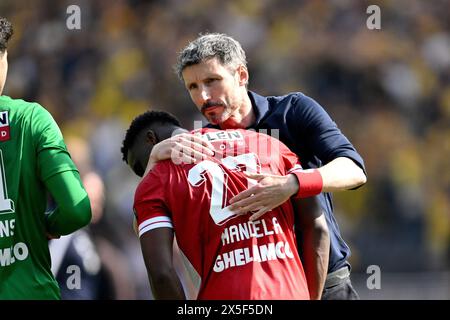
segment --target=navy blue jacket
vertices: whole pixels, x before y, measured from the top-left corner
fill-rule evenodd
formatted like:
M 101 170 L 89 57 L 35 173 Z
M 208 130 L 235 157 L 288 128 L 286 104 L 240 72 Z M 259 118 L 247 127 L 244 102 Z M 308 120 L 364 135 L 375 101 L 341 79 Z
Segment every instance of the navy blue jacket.
M 273 96 L 263 97 L 249 90 L 249 95 L 256 118 L 255 124 L 246 129 L 254 129 L 260 131 L 265 128 L 270 136 L 277 137 L 271 130 L 278 129 L 279 139 L 289 147 L 299 158 L 303 168 L 318 168 L 339 157 L 346 157 L 351 159 L 365 171 L 363 160 L 349 141 L 341 132 L 323 108 L 315 101 L 309 97 L 299 92 L 289 94 L 282 96 Z M 344 266 L 350 266 L 347 260 L 350 254 L 350 249 L 341 237 L 338 225 L 333 214 L 333 208 L 332 197 L 330 193 L 322 193 L 318 196 L 325 213 L 330 235 L 330 254 L 328 272 L 332 272 Z

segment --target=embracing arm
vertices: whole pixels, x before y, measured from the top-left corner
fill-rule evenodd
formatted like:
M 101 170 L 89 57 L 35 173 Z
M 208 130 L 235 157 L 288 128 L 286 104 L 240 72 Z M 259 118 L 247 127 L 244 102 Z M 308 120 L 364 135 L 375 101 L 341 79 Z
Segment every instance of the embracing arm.
M 214 156 L 214 148 L 211 143 L 197 135 L 186 133 L 181 133 L 164 140 L 154 145 L 152 149 L 144 176 L 151 170 L 158 161 L 170 159 L 176 164 L 187 163 L 195 163 L 204 159 L 208 156 Z
M 320 192 L 326 192 L 341 191 L 358 188 L 366 183 L 367 179 L 363 160 L 347 137 L 341 131 L 322 106 L 311 98 L 301 94 L 297 99 L 296 103 L 291 110 L 287 123 L 290 132 L 299 142 L 295 144 L 300 160 L 305 168 L 306 162 L 312 161 L 312 167 L 319 166 L 318 162 L 313 160 L 314 157 L 319 158 L 322 166 L 317 169 L 312 169 L 319 171 L 322 181 L 322 190 L 317 190 L 317 194 Z M 302 187 L 310 181 L 302 181 L 301 176 L 297 175 L 299 179 L 300 185 L 298 195 L 302 197 Z
M 173 242 L 174 234 L 172 228 L 155 228 L 141 235 L 140 239 L 142 252 L 144 260 L 147 270 L 150 283 L 155 299 L 160 300 L 166 299 L 181 300 L 186 299 L 182 286 L 174 267 L 173 262 Z
M 297 195 L 296 198 L 305 198 L 323 192 L 331 192 L 352 189 L 363 185 L 366 181 L 366 176 L 361 168 L 354 163 L 351 159 L 343 157 L 339 157 L 324 166 L 317 169 L 315 174 L 312 179 L 307 177 L 312 175 L 309 171 L 305 171 L 297 170 L 290 174 L 283 176 L 279 176 L 267 174 L 258 174 L 246 173 L 247 177 L 257 180 L 258 183 L 245 191 L 230 199 L 231 207 L 229 208 L 239 214 L 243 214 L 250 211 L 259 210 L 251 216 L 250 220 L 256 220 L 262 215 L 288 200 L 292 196 Z
M 290 113 L 286 117 L 288 130 L 291 136 L 298 140 L 294 144 L 298 151 L 308 152 L 304 160 L 300 154 L 300 160 L 306 163 L 314 157 L 318 158 L 324 165 L 316 169 L 302 171 L 297 170 L 291 174 L 277 178 L 267 175 L 253 176 L 259 183 L 231 199 L 234 208 L 241 208 L 240 213 L 262 208 L 261 215 L 292 197 L 303 198 L 318 194 L 322 192 L 332 192 L 353 189 L 365 184 L 367 180 L 363 160 L 350 142 L 342 133 L 322 107 L 309 97 L 301 96 L 298 100 L 298 105 L 290 109 Z
M 302 254 L 302 259 L 311 299 L 316 300 L 320 300 L 327 274 L 330 245 L 330 239 L 326 220 L 317 197 L 311 197 L 309 198 L 293 200 L 294 209 L 296 214 L 296 222 L 297 238 L 297 242 Z
M 365 184 L 367 180 L 366 176 L 364 172 L 354 161 L 349 158 L 343 157 L 338 157 L 327 164 L 317 169 L 320 173 L 322 177 L 323 183 L 322 192 L 330 192 L 347 190 L 356 188 Z
M 296 195 L 296 198 L 303 198 L 318 194 L 322 192 L 331 192 L 348 190 L 357 188 L 365 184 L 367 180 L 364 172 L 352 159 L 345 157 L 338 157 L 320 168 L 311 170 L 296 170 L 290 174 L 296 176 L 296 181 L 289 177 L 286 182 L 288 185 L 285 189 L 289 187 L 291 191 L 296 190 L 295 192 L 290 195 Z

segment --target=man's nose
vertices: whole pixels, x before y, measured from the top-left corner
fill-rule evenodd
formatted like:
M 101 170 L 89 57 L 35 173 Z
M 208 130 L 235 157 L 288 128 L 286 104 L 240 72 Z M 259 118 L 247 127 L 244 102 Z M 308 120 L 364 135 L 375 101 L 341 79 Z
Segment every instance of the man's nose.
M 201 97 L 203 101 L 204 102 L 208 101 L 211 98 L 209 90 L 207 88 L 203 87 L 201 90 Z

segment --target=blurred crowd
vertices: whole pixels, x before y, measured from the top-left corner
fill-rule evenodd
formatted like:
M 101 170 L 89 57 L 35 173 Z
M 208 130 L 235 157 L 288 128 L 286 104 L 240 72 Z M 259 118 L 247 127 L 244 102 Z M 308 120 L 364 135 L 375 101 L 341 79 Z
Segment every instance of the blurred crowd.
M 101 212 L 89 231 L 100 245 L 101 257 L 113 272 L 116 298 L 147 298 L 151 295 L 138 241 L 132 230 L 132 202 L 138 180 L 121 159 L 120 148 L 126 128 L 134 117 L 149 108 L 166 110 L 178 116 L 186 128 L 193 129 L 195 120 L 203 120 L 173 70 L 177 54 L 188 42 L 204 31 L 227 33 L 240 41 L 247 54 L 250 77 L 249 89 L 265 95 L 279 95 L 293 91 L 301 91 L 318 101 L 327 111 L 365 159 L 369 182 L 361 189 L 335 194 L 335 215 L 352 252 L 351 262 L 353 270 L 364 272 L 368 265 L 376 264 L 386 271 L 441 271 L 450 269 L 450 21 L 450 0 L 351 1 L 233 0 L 229 1 L 191 0 L 146 1 L 140 0 L 93 1 L 1 0 L 0 13 L 14 23 L 15 34 L 8 50 L 9 74 L 4 93 L 10 96 L 38 102 L 50 111 L 67 137 L 73 137 L 72 154 L 86 173 L 94 172 L 96 176 L 87 176 L 101 204 L 97 207 Z M 375 3 L 381 8 L 381 30 L 368 30 L 366 7 Z M 66 25 L 68 6 L 76 4 L 81 10 L 81 30 L 69 30 Z

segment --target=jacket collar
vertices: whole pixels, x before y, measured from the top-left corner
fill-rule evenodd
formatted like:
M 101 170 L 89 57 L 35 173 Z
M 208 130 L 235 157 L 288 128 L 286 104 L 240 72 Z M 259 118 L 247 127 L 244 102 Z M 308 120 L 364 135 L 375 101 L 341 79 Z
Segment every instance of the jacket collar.
M 255 113 L 255 123 L 249 127 L 247 128 L 254 128 L 258 127 L 261 121 L 265 116 L 269 110 L 269 104 L 267 98 L 263 96 L 259 95 L 254 92 L 248 90 L 248 94 L 251 101 L 253 110 Z

